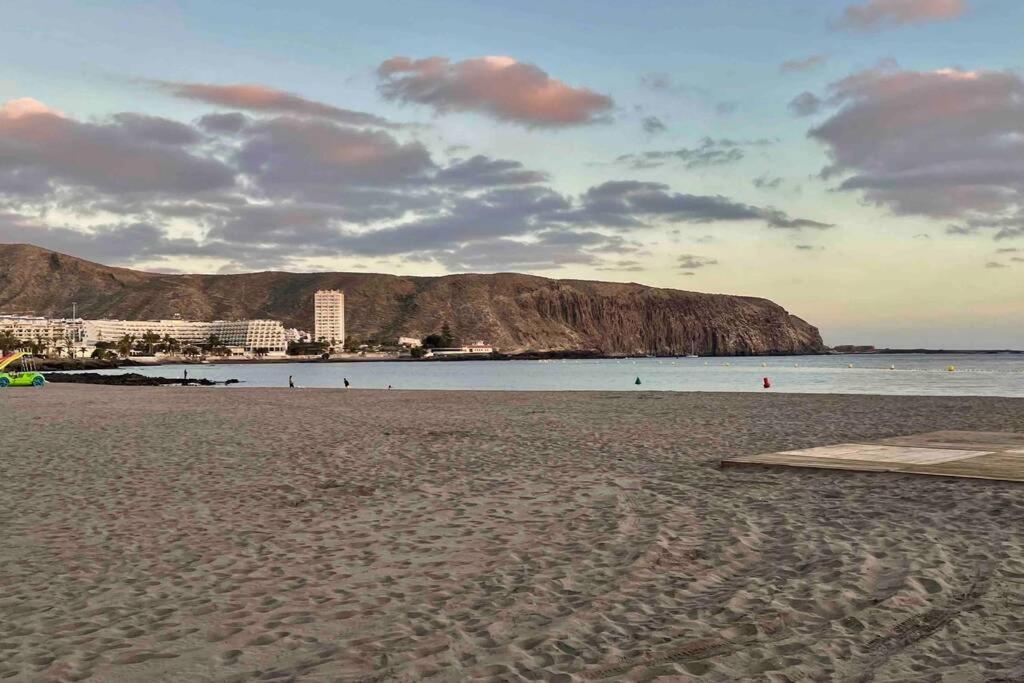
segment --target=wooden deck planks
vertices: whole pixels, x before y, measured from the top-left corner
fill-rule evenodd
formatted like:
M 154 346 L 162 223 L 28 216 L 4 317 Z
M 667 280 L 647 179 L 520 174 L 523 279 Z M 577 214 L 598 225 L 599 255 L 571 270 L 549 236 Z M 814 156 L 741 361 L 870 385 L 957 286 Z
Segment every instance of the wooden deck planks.
M 1024 433 L 943 431 L 892 438 L 864 444 L 838 444 L 826 447 L 728 458 L 721 461 L 721 467 L 786 467 L 841 470 L 864 472 L 884 472 L 1020 482 L 1024 482 Z

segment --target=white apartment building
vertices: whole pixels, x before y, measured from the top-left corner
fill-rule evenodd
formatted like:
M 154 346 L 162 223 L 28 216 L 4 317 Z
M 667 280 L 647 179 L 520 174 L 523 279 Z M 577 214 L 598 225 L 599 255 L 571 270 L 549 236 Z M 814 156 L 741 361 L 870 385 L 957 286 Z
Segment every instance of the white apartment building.
M 85 343 L 84 321 L 80 319 L 56 319 L 34 316 L 6 315 L 0 315 L 0 332 L 8 331 L 19 340 L 27 341 L 44 340 L 57 347 L 65 347 L 69 343 L 76 346 Z
M 345 319 L 344 292 L 337 290 L 320 290 L 315 293 L 314 300 L 314 341 L 322 340 L 332 344 L 341 345 L 345 340 Z
M 205 343 L 211 336 L 216 336 L 224 346 L 250 352 L 261 349 L 269 353 L 284 353 L 287 348 L 287 335 L 281 322 L 274 320 L 197 321 L 177 319 L 151 320 L 106 320 L 84 320 L 86 344 L 90 346 L 103 342 L 114 344 L 127 334 L 140 339 L 148 332 L 153 332 L 162 339 L 166 336 L 170 337 L 185 345 Z

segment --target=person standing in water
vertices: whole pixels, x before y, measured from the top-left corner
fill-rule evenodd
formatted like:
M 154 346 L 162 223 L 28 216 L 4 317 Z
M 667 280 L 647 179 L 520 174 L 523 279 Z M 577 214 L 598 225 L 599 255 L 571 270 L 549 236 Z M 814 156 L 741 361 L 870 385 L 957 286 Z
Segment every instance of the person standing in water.
M 348 387 L 349 389 L 350 384 L 349 380 L 347 378 L 343 378 L 344 387 L 347 389 Z

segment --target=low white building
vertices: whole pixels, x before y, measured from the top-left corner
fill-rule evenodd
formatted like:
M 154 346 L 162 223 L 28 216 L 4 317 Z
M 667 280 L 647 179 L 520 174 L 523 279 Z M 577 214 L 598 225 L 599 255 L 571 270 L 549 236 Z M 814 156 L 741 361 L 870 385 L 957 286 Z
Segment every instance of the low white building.
M 494 352 L 493 346 L 482 341 L 477 341 L 475 343 L 459 347 L 447 348 L 436 348 L 432 350 L 432 355 L 437 356 L 472 355 L 485 354 L 490 354 Z
M 422 347 L 422 340 L 417 338 L 407 337 L 399 337 L 397 342 L 399 346 L 406 346 L 411 348 Z

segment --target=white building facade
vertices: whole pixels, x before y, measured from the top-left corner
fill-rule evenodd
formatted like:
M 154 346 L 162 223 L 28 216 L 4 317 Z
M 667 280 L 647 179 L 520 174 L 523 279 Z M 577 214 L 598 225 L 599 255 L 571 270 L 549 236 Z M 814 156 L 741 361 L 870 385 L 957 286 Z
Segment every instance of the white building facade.
M 272 354 L 283 353 L 287 350 L 287 337 L 285 329 L 280 321 L 270 320 L 195 321 L 179 319 L 147 320 L 104 320 L 84 320 L 86 344 L 93 347 L 98 343 L 115 344 L 126 335 L 141 339 L 145 334 L 152 332 L 161 338 L 170 337 L 185 345 L 196 345 L 205 343 L 212 336 L 216 336 L 223 346 L 238 349 L 246 353 L 259 351 Z
M 9 331 L 15 338 L 27 342 L 41 340 L 57 347 L 65 347 L 69 344 L 76 347 L 85 343 L 85 334 L 84 321 L 80 319 L 57 319 L 34 316 L 0 315 L 0 332 Z
M 344 292 L 337 290 L 320 290 L 314 294 L 314 340 L 340 345 L 345 342 L 345 301 Z

